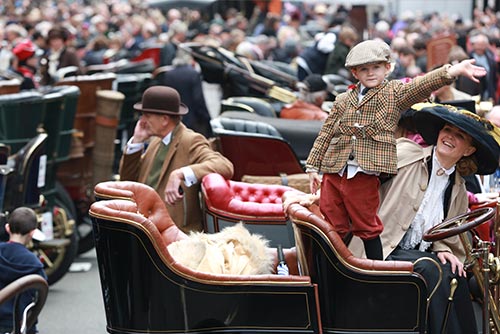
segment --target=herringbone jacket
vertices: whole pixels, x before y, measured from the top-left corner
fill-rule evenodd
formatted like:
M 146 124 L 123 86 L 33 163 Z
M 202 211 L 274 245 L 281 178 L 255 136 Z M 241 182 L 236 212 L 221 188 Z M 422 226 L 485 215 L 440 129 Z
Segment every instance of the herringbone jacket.
M 359 103 L 358 100 L 359 85 L 355 88 L 339 95 L 336 99 L 328 117 L 324 123 L 309 155 L 306 166 L 325 173 L 338 173 L 346 164 L 350 155 L 355 156 L 361 168 L 365 170 L 391 174 L 396 174 L 397 166 L 396 146 L 394 134 L 401 112 L 407 110 L 414 104 L 425 100 L 435 90 L 454 81 L 447 72 L 448 64 L 423 76 L 418 77 L 407 83 L 397 80 L 386 81 L 369 91 Z

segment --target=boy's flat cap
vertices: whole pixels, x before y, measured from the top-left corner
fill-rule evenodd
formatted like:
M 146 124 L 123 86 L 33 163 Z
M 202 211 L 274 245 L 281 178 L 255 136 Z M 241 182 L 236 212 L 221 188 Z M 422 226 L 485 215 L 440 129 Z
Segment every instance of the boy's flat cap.
M 391 60 L 391 53 L 390 46 L 386 43 L 380 40 L 366 40 L 356 45 L 351 49 L 346 58 L 345 67 L 350 68 L 355 67 L 361 65 L 380 62 L 384 62 L 389 63 Z

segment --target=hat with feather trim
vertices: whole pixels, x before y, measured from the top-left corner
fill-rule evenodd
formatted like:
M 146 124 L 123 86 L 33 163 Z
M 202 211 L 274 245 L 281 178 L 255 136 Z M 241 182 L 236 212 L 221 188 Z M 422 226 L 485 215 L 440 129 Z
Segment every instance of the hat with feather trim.
M 421 134 L 426 143 L 433 145 L 437 143 L 439 133 L 445 124 L 450 124 L 462 130 L 473 138 L 473 145 L 477 150 L 470 156 L 474 158 L 478 170 L 474 173 L 484 175 L 493 173 L 499 165 L 500 150 L 499 143 L 496 139 L 496 134 L 498 130 L 492 123 L 478 115 L 464 109 L 460 109 L 450 105 L 427 103 L 420 103 L 412 106 L 412 109 L 416 110 L 413 116 L 414 123 L 417 131 Z

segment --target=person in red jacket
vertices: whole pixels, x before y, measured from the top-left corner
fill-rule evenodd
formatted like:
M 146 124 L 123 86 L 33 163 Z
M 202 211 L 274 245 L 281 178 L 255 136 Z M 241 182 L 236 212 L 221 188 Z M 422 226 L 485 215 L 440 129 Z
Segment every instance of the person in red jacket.
M 22 75 L 23 78 L 20 89 L 24 90 L 37 88 L 38 85 L 36 79 L 35 81 L 35 76 L 37 72 L 38 61 L 38 57 L 36 55 L 36 47 L 32 41 L 28 39 L 24 39 L 18 43 L 13 47 L 12 51 L 15 56 L 13 60 L 12 67 L 13 71 L 18 74 Z

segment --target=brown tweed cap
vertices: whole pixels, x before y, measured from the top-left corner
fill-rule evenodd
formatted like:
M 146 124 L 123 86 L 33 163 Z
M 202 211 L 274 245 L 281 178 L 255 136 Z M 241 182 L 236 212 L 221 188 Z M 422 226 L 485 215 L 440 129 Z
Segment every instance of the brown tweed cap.
M 351 49 L 346 58 L 345 67 L 350 68 L 355 67 L 361 65 L 380 62 L 384 62 L 389 63 L 391 60 L 391 53 L 390 46 L 386 43 L 380 40 L 366 40 L 356 45 Z
M 178 115 L 184 115 L 188 113 L 188 109 L 187 106 L 180 102 L 180 97 L 178 92 L 173 88 L 166 86 L 152 86 L 145 90 L 142 97 L 142 102 L 137 103 L 134 105 L 134 109 L 139 111 L 159 114 Z

